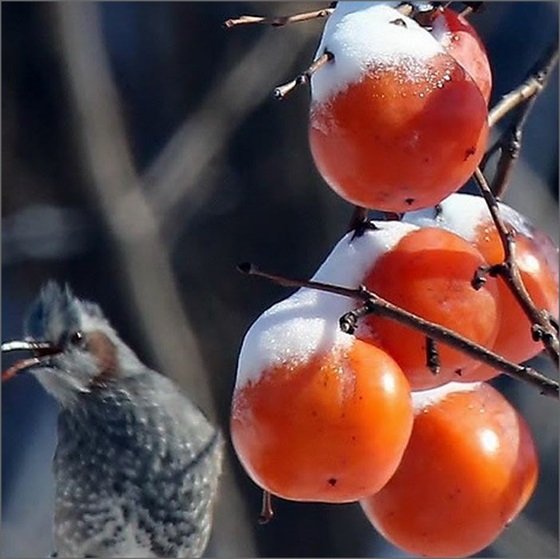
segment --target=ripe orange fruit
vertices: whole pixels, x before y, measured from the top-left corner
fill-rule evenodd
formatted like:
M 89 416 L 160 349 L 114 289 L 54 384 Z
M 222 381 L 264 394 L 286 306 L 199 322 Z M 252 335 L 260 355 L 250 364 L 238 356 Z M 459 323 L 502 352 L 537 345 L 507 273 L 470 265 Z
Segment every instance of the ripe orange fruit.
M 456 234 L 434 227 L 426 227 L 407 234 L 390 250 L 378 258 L 365 277 L 364 283 L 366 287 L 393 303 L 428 320 L 449 328 L 475 342 L 489 347 L 495 340 L 499 318 L 499 299 L 496 281 L 490 278 L 484 287 L 477 291 L 472 288 L 471 281 L 476 269 L 486 262 L 478 250 Z M 398 363 L 407 377 L 413 390 L 421 390 L 434 387 L 459 378 L 468 367 L 477 364 L 474 359 L 441 343 L 437 344 L 441 365 L 440 371 L 436 376 L 427 367 L 426 335 L 394 321 L 369 314 L 364 320 L 377 343 L 387 351 Z
M 380 492 L 361 501 L 363 509 L 375 528 L 392 543 L 411 554 L 433 557 L 464 557 L 476 553 L 493 542 L 527 503 L 535 487 L 538 473 L 537 457 L 531 434 L 524 420 L 499 392 L 485 384 L 452 383 L 446 386 L 414 395 L 415 417 L 411 438 L 400 465 L 395 474 Z
M 486 103 L 490 100 L 492 85 L 492 74 L 485 46 L 473 26 L 462 16 L 451 9 L 445 8 L 437 11 L 432 22 L 432 34 L 450 55 L 454 57 L 476 82 Z
M 408 383 L 395 361 L 382 350 L 341 332 L 335 318 L 322 316 L 323 294 L 301 290 L 294 296 L 272 307 L 255 322 L 245 337 L 239 359 L 238 378 L 233 397 L 231 420 L 231 436 L 237 455 L 248 474 L 259 486 L 280 497 L 300 501 L 349 502 L 378 491 L 394 473 L 408 440 L 412 424 L 412 408 Z
M 558 319 L 558 249 L 547 235 L 539 230 L 515 210 L 504 204 L 500 204 L 500 210 L 504 222 L 516 232 L 516 260 L 525 286 L 537 307 L 545 309 Z M 407 214 L 404 220 L 422 226 L 438 226 L 454 232 L 460 235 L 478 249 L 490 265 L 499 264 L 504 258 L 502 244 L 485 202 L 482 197 L 463 194 L 454 194 L 442 202 L 436 218 L 433 209 Z M 534 341 L 531 334 L 531 323 L 501 277 L 497 281 L 500 302 L 499 323 L 497 337 L 491 348 L 495 352 L 514 362 L 523 362 L 533 357 L 542 351 L 543 343 Z M 465 370 L 461 380 L 469 381 L 489 379 L 497 375 L 498 371 L 486 365 L 479 364 Z
M 326 24 L 317 56 L 328 50 L 335 58 L 312 75 L 309 138 L 312 155 L 319 171 L 325 180 L 341 197 L 354 204 L 386 211 L 403 212 L 434 205 L 463 185 L 481 160 L 485 149 L 488 131 L 486 103 L 475 81 L 432 35 L 413 20 L 385 5 L 351 3 L 350 7 L 340 3 Z

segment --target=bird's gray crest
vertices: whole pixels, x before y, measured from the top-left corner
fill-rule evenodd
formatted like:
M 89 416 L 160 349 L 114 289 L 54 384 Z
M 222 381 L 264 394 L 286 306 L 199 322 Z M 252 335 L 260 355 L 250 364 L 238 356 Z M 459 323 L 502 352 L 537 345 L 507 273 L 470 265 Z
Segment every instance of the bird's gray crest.
M 64 333 L 81 328 L 81 313 L 85 312 L 87 315 L 101 319 L 105 318 L 99 306 L 93 303 L 78 299 L 67 284 L 63 287 L 51 279 L 41 290 L 38 296 L 32 304 L 27 314 L 25 322 L 25 335 L 38 340 L 48 340 L 56 343 Z

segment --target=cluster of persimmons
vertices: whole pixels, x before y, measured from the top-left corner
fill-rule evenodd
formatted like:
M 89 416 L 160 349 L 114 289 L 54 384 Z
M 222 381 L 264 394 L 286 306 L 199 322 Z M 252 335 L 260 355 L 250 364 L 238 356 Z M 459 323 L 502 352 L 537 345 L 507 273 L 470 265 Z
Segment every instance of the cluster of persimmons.
M 437 344 L 437 367 L 428 365 L 429 339 L 420 331 L 372 313 L 362 317 L 353 334 L 340 330 L 339 317 L 359 307 L 360 301 L 305 286 L 261 315 L 249 329 L 242 344 L 232 406 L 231 433 L 236 453 L 250 477 L 263 489 L 284 499 L 338 503 L 359 501 L 372 525 L 392 543 L 412 554 L 436 557 L 459 557 L 473 554 L 492 543 L 528 502 L 537 483 L 538 467 L 534 442 L 524 419 L 498 391 L 485 382 L 501 372 L 446 344 Z M 312 75 L 309 139 L 314 162 L 327 184 L 346 201 L 365 208 L 401 214 L 402 219 L 372 222 L 343 236 L 314 275 L 313 281 L 355 288 L 363 286 L 399 307 L 453 331 L 517 364 L 537 355 L 544 347 L 531 336 L 531 324 L 502 278 L 492 277 L 475 287 L 472 280 L 476 270 L 504 261 L 504 247 L 483 197 L 457 193 L 477 168 L 488 145 L 488 107 L 492 78 L 485 48 L 469 21 L 447 7 L 432 10 L 428 25 L 403 13 L 396 2 L 339 2 L 327 21 L 315 59 L 328 54 L 328 61 Z M 502 221 L 516 233 L 516 261 L 525 286 L 537 307 L 558 315 L 557 248 L 516 210 L 500 203 Z

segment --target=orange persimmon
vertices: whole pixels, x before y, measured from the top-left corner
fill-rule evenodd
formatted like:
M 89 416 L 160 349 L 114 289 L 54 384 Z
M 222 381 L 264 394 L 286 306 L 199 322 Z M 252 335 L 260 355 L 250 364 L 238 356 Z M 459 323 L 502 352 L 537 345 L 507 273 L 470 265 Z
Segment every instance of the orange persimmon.
M 327 22 L 316 57 L 328 51 L 334 58 L 312 75 L 309 138 L 312 156 L 322 177 L 341 197 L 354 204 L 385 211 L 404 212 L 434 205 L 462 186 L 473 172 L 484 154 L 488 131 L 486 102 L 478 86 L 468 73 L 429 32 L 393 8 L 373 3 L 352 3 L 349 7 L 341 3 Z
M 558 319 L 558 249 L 550 238 L 514 209 L 502 203 L 498 206 L 504 223 L 515 232 L 516 245 L 515 258 L 523 283 L 537 308 L 546 310 Z M 454 194 L 442 202 L 436 211 L 428 210 L 410 213 L 405 216 L 405 221 L 421 226 L 440 227 L 460 235 L 480 251 L 489 265 L 500 264 L 504 258 L 503 246 L 484 199 L 480 197 L 466 194 Z M 502 278 L 497 278 L 500 303 L 499 322 L 497 336 L 490 349 L 511 361 L 519 363 L 528 360 L 542 351 L 543 343 L 534 341 L 531 332 L 531 322 Z M 498 375 L 498 371 L 486 365 L 475 365 L 463 371 L 462 381 L 486 380 Z
M 412 425 L 412 407 L 408 382 L 394 360 L 382 350 L 339 331 L 336 321 L 322 317 L 304 318 L 310 311 L 296 299 L 289 299 L 271 308 L 254 323 L 244 339 L 239 361 L 237 383 L 234 391 L 230 428 L 235 450 L 246 471 L 256 484 L 277 496 L 296 501 L 350 502 L 377 491 L 389 480 L 399 463 L 409 438 Z
M 443 8 L 437 11 L 433 20 L 431 33 L 446 50 L 450 55 L 454 57 L 476 82 L 487 104 L 490 98 L 492 85 L 492 74 L 485 46 L 476 31 L 466 18 L 449 8 Z
M 400 465 L 395 474 L 380 492 L 361 501 L 363 509 L 375 528 L 392 543 L 411 554 L 433 557 L 463 557 L 474 554 L 491 544 L 527 503 L 535 487 L 538 473 L 537 456 L 531 434 L 524 420 L 498 391 L 486 384 L 451 383 L 447 386 L 415 395 L 415 418 L 411 438 Z
M 425 319 L 451 329 L 476 343 L 488 346 L 493 343 L 496 335 L 499 317 L 499 299 L 496 281 L 492 278 L 477 292 L 472 286 L 471 281 L 477 268 L 486 262 L 478 250 L 454 233 L 433 227 L 425 227 L 407 234 L 390 250 L 379 257 L 364 279 L 365 286 L 387 300 Z M 473 358 L 442 343 L 436 344 L 440 360 L 440 372 L 435 376 L 427 366 L 426 336 L 418 331 L 394 321 L 373 315 L 369 315 L 363 319 L 375 339 L 400 365 L 414 390 L 421 390 L 434 387 L 459 378 L 467 367 L 478 364 Z

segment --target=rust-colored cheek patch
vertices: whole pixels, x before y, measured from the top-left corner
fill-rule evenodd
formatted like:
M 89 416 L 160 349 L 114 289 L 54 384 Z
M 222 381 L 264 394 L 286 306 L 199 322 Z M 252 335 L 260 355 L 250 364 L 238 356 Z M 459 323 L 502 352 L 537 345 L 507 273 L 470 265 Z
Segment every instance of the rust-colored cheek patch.
M 96 383 L 101 383 L 105 380 L 108 380 L 118 375 L 117 364 L 117 356 L 116 347 L 104 333 L 97 331 L 86 334 L 87 349 L 97 361 L 99 366 L 100 371 L 95 380 Z

